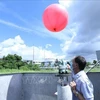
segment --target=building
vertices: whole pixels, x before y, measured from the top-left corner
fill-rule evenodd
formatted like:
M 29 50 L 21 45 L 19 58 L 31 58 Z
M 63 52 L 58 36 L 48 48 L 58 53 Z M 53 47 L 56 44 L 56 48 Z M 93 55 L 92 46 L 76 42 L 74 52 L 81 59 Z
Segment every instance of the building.
M 96 52 L 97 60 L 100 61 L 100 50 L 97 50 Z

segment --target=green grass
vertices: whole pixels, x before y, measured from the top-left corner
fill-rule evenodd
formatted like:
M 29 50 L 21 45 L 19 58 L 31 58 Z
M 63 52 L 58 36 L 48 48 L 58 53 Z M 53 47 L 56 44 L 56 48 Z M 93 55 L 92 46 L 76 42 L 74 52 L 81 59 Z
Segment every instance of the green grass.
M 95 67 L 88 72 L 100 72 L 100 66 L 97 66 Z M 86 72 L 88 69 L 85 69 Z
M 38 70 L 24 70 L 12 69 L 13 70 L 9 69 L 0 69 L 0 74 L 5 74 L 18 73 L 55 73 L 59 71 L 57 70 L 50 70 L 46 69 L 42 70 L 44 69 Z
M 0 69 L 0 74 L 6 74 L 19 73 L 57 73 L 59 71 L 56 69 L 48 69 L 34 70 L 24 70 L 12 69 L 13 70 L 9 69 Z M 100 67 L 96 67 L 91 70 L 89 71 L 92 72 L 100 72 Z M 88 69 L 85 69 L 86 72 Z
M 95 68 L 90 71 L 91 72 L 100 72 L 100 66 L 99 68 Z

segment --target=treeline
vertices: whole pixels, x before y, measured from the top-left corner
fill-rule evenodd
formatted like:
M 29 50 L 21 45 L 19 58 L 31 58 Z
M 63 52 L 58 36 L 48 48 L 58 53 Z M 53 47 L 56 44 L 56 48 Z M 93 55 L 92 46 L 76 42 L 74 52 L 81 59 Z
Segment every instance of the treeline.
M 19 69 L 26 70 L 40 70 L 40 66 L 37 64 L 33 64 L 32 61 L 28 62 L 23 61 L 21 56 L 20 56 L 16 54 L 12 55 L 13 54 L 9 54 L 6 56 L 2 56 L 4 57 L 0 59 L 0 69 L 16 69 L 21 70 Z M 58 62 L 59 62 L 56 58 L 54 65 L 54 66 L 58 66 Z M 87 62 L 87 69 L 89 66 L 90 65 L 92 64 L 89 62 Z M 96 64 L 98 62 L 95 60 L 93 60 L 93 64 Z M 42 62 L 41 67 L 45 66 L 44 62 L 43 64 Z M 49 63 L 48 66 L 51 66 L 51 63 Z M 61 63 L 62 65 L 62 60 Z
M 0 69 L 16 69 L 21 70 L 19 69 L 28 70 L 39 70 L 40 69 L 39 65 L 35 64 L 32 64 L 32 61 L 31 61 L 28 63 L 24 61 L 22 61 L 22 57 L 16 54 L 12 55 L 13 54 L 9 54 L 6 56 L 2 56 L 4 57 L 0 59 Z

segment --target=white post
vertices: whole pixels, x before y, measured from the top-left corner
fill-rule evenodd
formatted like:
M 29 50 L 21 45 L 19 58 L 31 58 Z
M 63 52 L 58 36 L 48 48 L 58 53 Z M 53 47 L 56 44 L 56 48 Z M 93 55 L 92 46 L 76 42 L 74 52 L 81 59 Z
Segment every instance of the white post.
M 32 64 L 34 64 L 34 44 L 33 47 L 33 59 Z

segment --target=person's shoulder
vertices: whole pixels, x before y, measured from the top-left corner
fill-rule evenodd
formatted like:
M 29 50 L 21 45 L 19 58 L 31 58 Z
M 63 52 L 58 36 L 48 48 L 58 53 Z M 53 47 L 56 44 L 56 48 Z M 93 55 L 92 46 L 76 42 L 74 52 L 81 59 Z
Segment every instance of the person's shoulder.
M 90 80 L 86 74 L 85 76 L 81 76 L 80 81 L 81 83 L 85 84 L 90 83 Z
M 81 85 L 88 87 L 89 86 L 93 88 L 93 84 L 92 83 L 88 77 L 86 78 L 82 77 L 80 81 Z
M 89 100 L 87 98 L 93 98 L 94 97 L 93 94 L 94 89 L 93 86 L 92 82 L 87 78 L 85 80 L 84 77 L 81 81 L 81 86 L 80 84 L 81 88 L 81 91 L 84 96 L 85 100 Z M 92 99 L 90 99 L 90 100 L 91 100 Z

